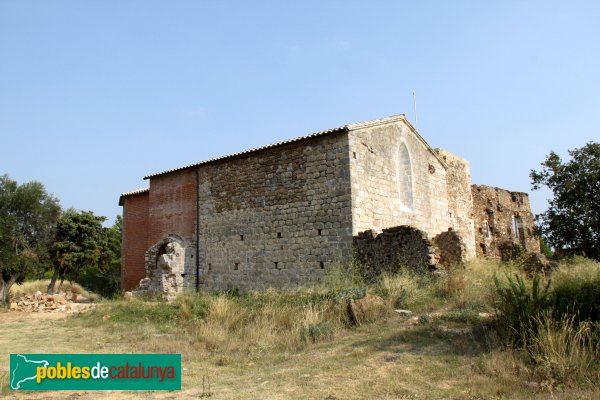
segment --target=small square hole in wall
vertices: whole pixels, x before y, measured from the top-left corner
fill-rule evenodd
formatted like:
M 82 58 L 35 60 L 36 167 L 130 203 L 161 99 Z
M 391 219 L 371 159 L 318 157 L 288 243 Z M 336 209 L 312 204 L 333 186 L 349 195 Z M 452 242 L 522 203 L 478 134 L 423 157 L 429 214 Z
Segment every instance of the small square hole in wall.
M 279 269 L 279 262 L 274 262 L 274 267 L 275 269 Z
M 184 274 L 181 274 L 181 277 L 185 277 L 186 276 L 185 272 Z
M 319 263 L 320 269 L 324 269 L 325 267 L 324 262 L 321 262 Z
M 318 229 L 318 236 L 322 236 L 322 229 Z
M 240 240 L 243 241 L 244 241 L 244 235 L 240 235 Z
M 353 158 L 356 159 L 357 157 L 357 156 L 356 152 L 353 152 Z
M 209 262 L 208 266 L 208 270 L 212 270 L 212 266 Z
M 234 270 L 238 270 L 239 268 L 239 263 L 234 263 Z
M 282 238 L 282 233 L 281 232 L 277 232 L 277 238 Z

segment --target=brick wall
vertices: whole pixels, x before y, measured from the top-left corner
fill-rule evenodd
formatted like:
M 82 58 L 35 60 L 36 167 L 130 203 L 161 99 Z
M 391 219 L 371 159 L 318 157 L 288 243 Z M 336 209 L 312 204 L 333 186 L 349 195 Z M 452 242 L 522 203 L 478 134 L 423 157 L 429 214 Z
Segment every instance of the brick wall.
M 163 241 L 170 236 L 177 236 L 184 245 L 185 256 L 184 275 L 184 289 L 194 290 L 196 278 L 195 255 L 196 251 L 195 240 L 197 196 L 196 191 L 196 169 L 190 169 L 150 178 L 149 212 L 150 221 L 149 238 L 149 247 Z M 146 262 L 148 268 L 156 268 L 155 260 L 149 258 Z
M 149 234 L 150 244 L 154 244 L 170 234 L 175 234 L 192 241 L 195 235 L 196 201 L 196 170 L 189 169 L 151 178 L 150 183 L 149 214 L 151 223 Z
M 144 261 L 144 253 L 147 249 L 149 245 L 148 237 L 149 225 L 149 192 L 143 193 L 123 198 L 123 226 L 122 249 L 123 247 L 121 276 L 122 280 L 122 289 L 126 291 L 131 290 L 136 287 L 140 280 L 146 276 Z

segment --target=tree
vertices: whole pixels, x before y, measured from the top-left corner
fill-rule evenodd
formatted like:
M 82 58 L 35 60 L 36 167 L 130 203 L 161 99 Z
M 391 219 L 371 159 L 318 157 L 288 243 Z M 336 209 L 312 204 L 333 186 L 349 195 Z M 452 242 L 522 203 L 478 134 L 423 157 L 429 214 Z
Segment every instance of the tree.
M 61 277 L 59 291 L 67 274 L 73 279 L 77 277 L 85 267 L 102 268 L 104 264 L 109 263 L 111 259 L 108 237 L 102 224 L 107 218 L 100 216 L 96 216 L 90 211 L 77 211 L 69 208 L 58 220 L 56 231 L 56 236 L 53 248 L 54 273 L 48 288 L 48 293 L 53 293 L 57 278 Z
M 99 268 L 92 266 L 84 268 L 78 278 L 78 283 L 93 291 L 105 297 L 110 297 L 119 292 L 121 280 L 121 248 L 122 226 L 122 217 L 118 215 L 113 226 L 108 228 L 104 228 L 107 251 L 103 253 L 107 259 L 100 263 Z
M 27 273 L 43 268 L 49 263 L 50 258 L 49 251 L 54 235 L 56 224 L 61 210 L 58 200 L 46 192 L 44 187 L 41 183 L 33 181 L 19 185 L 7 175 L 2 175 L 0 181 L 0 305 L 6 305 L 8 294 L 13 284 L 22 282 Z
M 533 189 L 537 190 L 546 185 L 553 192 L 554 196 L 549 202 L 549 207 L 547 211 L 537 216 L 542 233 L 550 245 L 559 250 L 582 254 L 600 261 L 600 143 L 590 142 L 581 148 L 568 151 L 572 159 L 564 163 L 556 153 L 551 152 L 543 163 L 541 171 L 531 171 L 530 175 L 532 182 Z

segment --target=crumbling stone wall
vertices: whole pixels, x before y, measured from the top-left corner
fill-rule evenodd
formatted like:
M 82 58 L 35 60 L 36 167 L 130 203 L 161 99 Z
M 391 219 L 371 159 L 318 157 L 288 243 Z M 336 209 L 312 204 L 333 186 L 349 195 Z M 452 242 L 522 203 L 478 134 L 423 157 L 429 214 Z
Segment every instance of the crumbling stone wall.
M 321 137 L 264 150 L 254 154 L 226 159 L 199 167 L 199 253 L 201 268 L 201 288 L 207 290 L 223 290 L 228 288 L 255 289 L 295 287 L 313 284 L 323 277 L 332 261 L 351 254 L 351 209 L 348 138 L 344 132 Z
M 177 235 L 169 235 L 156 243 L 145 252 L 145 278 L 139 282 L 138 291 L 149 291 L 162 293 L 166 300 L 170 300 L 187 288 L 192 288 L 193 283 L 189 277 L 195 278 L 195 262 L 194 257 L 195 253 L 194 242 L 185 239 Z
M 465 243 L 461 236 L 456 232 L 451 229 L 434 237 L 432 241 L 435 249 L 436 263 L 448 270 L 454 267 L 463 265 L 467 258 L 467 253 Z
M 539 253 L 540 249 L 539 240 L 531 211 L 528 194 L 520 192 L 514 192 L 498 188 L 480 185 L 473 185 L 472 188 L 475 229 L 475 238 L 477 245 L 477 256 L 498 259 L 507 258 L 506 251 L 513 251 L 515 244 L 521 246 L 525 251 Z
M 462 256 L 468 259 L 475 257 L 476 253 L 474 232 L 473 209 L 473 202 L 471 186 L 470 169 L 469 162 L 447 151 L 440 149 L 436 149 L 436 153 L 441 157 L 446 164 L 447 168 L 446 173 L 446 190 L 448 198 L 449 215 L 452 222 L 451 226 L 455 232 L 459 236 L 464 247 L 464 253 Z
M 432 245 L 425 233 L 411 226 L 400 226 L 383 230 L 379 235 L 371 229 L 353 236 L 354 252 L 355 256 L 360 265 L 363 276 L 368 280 L 373 281 L 383 272 L 396 272 L 404 267 L 416 272 L 424 272 L 435 268 L 435 256 Z

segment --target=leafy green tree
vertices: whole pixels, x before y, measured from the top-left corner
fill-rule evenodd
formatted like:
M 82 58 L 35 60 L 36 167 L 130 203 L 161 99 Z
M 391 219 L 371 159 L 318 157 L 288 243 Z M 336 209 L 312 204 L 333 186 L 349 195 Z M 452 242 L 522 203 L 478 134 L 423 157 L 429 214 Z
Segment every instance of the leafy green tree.
M 50 258 L 49 250 L 54 236 L 56 225 L 61 210 L 58 200 L 46 192 L 44 187 L 41 183 L 33 181 L 19 185 L 7 175 L 2 175 L 0 180 L 0 305 L 5 305 L 10 289 L 13 284 L 22 282 L 26 274 L 42 269 L 49 264 Z
M 69 209 L 59 218 L 56 230 L 56 236 L 53 248 L 54 274 L 48 287 L 48 293 L 53 293 L 57 278 L 61 278 L 58 290 L 62 287 L 65 278 L 68 274 L 71 279 L 76 279 L 84 268 L 103 268 L 111 259 L 108 237 L 102 224 L 107 219 L 102 216 L 96 216 L 90 211 L 77 211 L 73 209 Z
M 590 142 L 581 148 L 568 151 L 572 159 L 564 163 L 556 153 L 551 152 L 543 163 L 541 171 L 531 171 L 530 175 L 534 191 L 545 185 L 552 190 L 554 197 L 549 202 L 549 209 L 537 217 L 544 236 L 550 245 L 559 250 L 582 254 L 600 261 L 600 143 Z
M 104 228 L 107 251 L 102 254 L 107 258 L 104 262 L 100 263 L 99 268 L 93 266 L 84 268 L 78 279 L 78 283 L 93 291 L 105 297 L 109 297 L 113 296 L 120 291 L 121 275 L 121 248 L 122 226 L 122 217 L 118 215 L 113 226 L 108 228 Z

